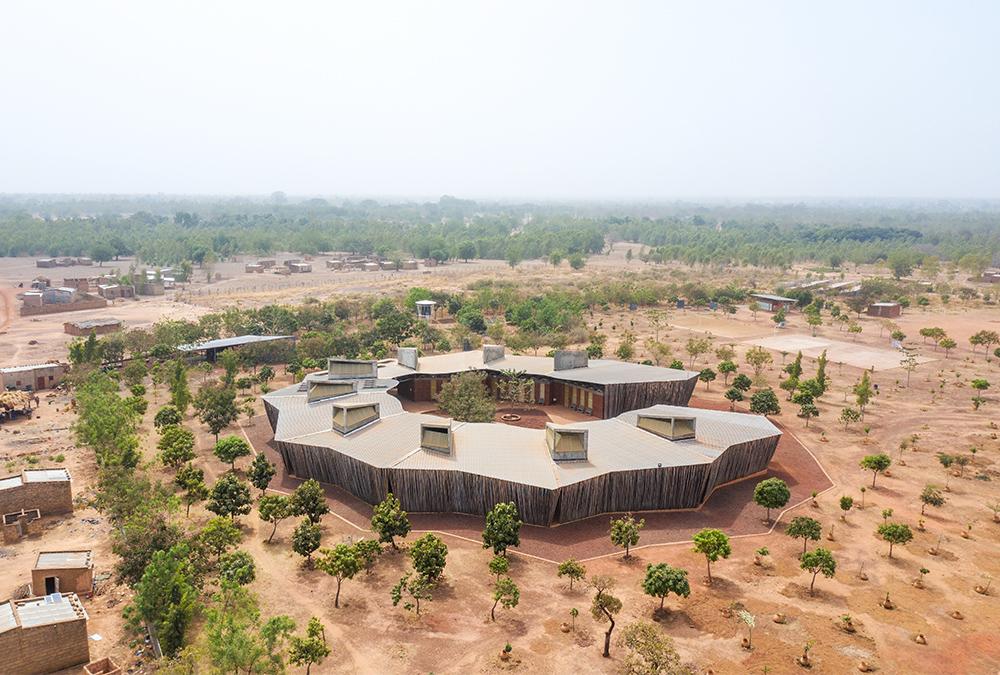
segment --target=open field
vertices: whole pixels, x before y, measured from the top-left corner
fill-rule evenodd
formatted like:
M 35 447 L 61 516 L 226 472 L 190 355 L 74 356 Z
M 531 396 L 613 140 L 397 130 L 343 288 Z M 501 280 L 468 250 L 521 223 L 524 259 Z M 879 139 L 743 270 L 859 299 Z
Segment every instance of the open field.
M 782 334 L 767 338 L 749 340 L 745 344 L 762 346 L 773 351 L 792 354 L 801 351 L 803 355 L 812 358 L 818 358 L 825 350 L 829 360 L 836 365 L 842 363 L 856 368 L 882 370 L 899 368 L 903 355 L 901 351 L 892 349 L 814 337 L 798 334 Z M 930 362 L 936 359 L 925 356 L 919 356 L 915 359 L 921 364 Z
M 666 327 L 652 327 L 648 311 L 611 307 L 586 316 L 587 324 L 607 334 L 610 351 L 628 329 L 638 337 L 636 358 L 645 358 L 643 342 L 656 331 L 687 364 L 686 339 L 712 332 L 718 344 L 734 344 L 742 371 L 745 349 L 762 339 L 775 358 L 762 374 L 772 387 L 781 380 L 782 352 L 803 348 L 805 374 L 810 377 L 822 342 L 829 349 L 831 386 L 808 428 L 779 391 L 782 412 L 774 418 L 787 433 L 768 472 L 788 479 L 793 499 L 772 527 L 748 500 L 755 479 L 719 489 L 699 511 L 651 514 L 633 559 L 625 562 L 607 540 L 607 517 L 548 529 L 524 527 L 521 547 L 513 554 L 511 575 L 521 589 L 520 605 L 490 621 L 489 554 L 479 544 L 480 518 L 413 514 L 414 529 L 439 531 L 450 549 L 444 579 L 420 619 L 390 603 L 389 590 L 408 565 L 405 553 L 385 553 L 373 572 L 344 582 L 340 610 L 333 607 L 334 580 L 319 570 L 307 570 L 290 547 L 292 520 L 282 522 L 271 545 L 264 542 L 270 529 L 254 512 L 242 518 L 243 547 L 257 559 L 257 580 L 250 586 L 260 597 L 264 616 L 288 613 L 302 626 L 313 615 L 323 618 L 333 653 L 314 673 L 371 673 L 616 672 L 623 652 L 613 647 L 611 660 L 599 656 L 604 626 L 589 617 L 590 592 L 557 579 L 553 562 L 572 555 L 585 560 L 589 573 L 613 574 L 624 606 L 616 629 L 640 619 L 656 621 L 698 673 L 803 672 L 792 660 L 811 642 L 815 673 L 848 673 L 864 658 L 886 673 L 994 673 L 1000 665 L 1000 647 L 994 637 L 999 614 L 995 589 L 982 596 L 972 588 L 1000 575 L 1000 529 L 986 505 L 1000 500 L 1000 445 L 995 412 L 1000 401 L 991 388 L 980 411 L 971 409 L 971 378 L 1000 379 L 998 364 L 970 351 L 966 336 L 999 322 L 995 306 L 934 307 L 909 311 L 896 322 L 924 358 L 906 387 L 904 371 L 871 360 L 887 352 L 877 319 L 860 318 L 863 331 L 853 343 L 834 325 L 822 325 L 814 342 L 800 313 L 792 313 L 778 343 L 768 316 L 741 308 L 731 320 L 702 310 L 666 310 Z M 362 293 L 397 294 L 414 285 L 459 290 L 475 279 L 495 278 L 537 283 L 584 283 L 597 269 L 609 279 L 635 273 L 672 274 L 673 267 L 650 268 L 625 261 L 618 250 L 578 273 L 532 262 L 513 270 L 501 263 L 454 264 L 423 273 L 323 273 L 310 278 L 251 276 L 194 285 L 179 298 L 142 299 L 94 314 L 123 317 L 129 326 L 145 325 L 164 317 L 192 317 L 240 299 L 248 305 Z M 87 544 L 95 549 L 98 574 L 111 571 L 113 560 L 105 517 L 86 505 L 96 478 L 91 450 L 73 447 L 68 395 L 45 393 L 37 417 L 0 425 L 0 457 L 9 471 L 51 464 L 59 453 L 72 474 L 79 506 L 72 516 L 48 521 L 43 535 L 1 548 L 0 571 L 6 595 L 25 582 L 37 550 Z M 119 613 L 131 592 L 113 581 L 85 605 L 91 617 L 91 653 L 149 669 L 148 661 L 135 655 Z M 14 316 L 2 335 L 3 363 L 57 357 L 68 340 L 61 323 L 90 313 L 70 313 L 32 321 Z M 838 558 L 835 578 L 818 578 L 816 596 L 808 595 L 809 575 L 800 570 L 796 556 L 803 544 L 784 535 L 786 525 L 797 515 L 811 515 L 824 525 L 822 541 Z M 371 509 L 330 487 L 326 494 L 334 512 L 323 519 L 323 546 L 362 537 Z M 691 596 L 667 599 L 665 613 L 639 587 L 647 563 L 666 562 L 690 570 Z M 714 584 L 704 584 L 705 560 L 684 541 L 695 530 L 711 523 L 734 535 L 732 556 L 713 565 Z M 861 423 L 847 429 L 836 420 L 863 368 L 873 365 L 880 392 Z M 915 529 L 915 540 L 887 557 L 887 545 L 874 534 L 884 508 Z M 143 423 L 143 451 L 156 476 L 168 482 L 173 474 L 156 463 L 152 415 L 168 398 L 148 382 L 150 406 Z M 185 424 L 197 432 L 196 461 L 211 483 L 228 469 L 211 454 L 212 438 L 191 414 Z M 939 324 L 960 342 L 948 358 L 920 342 L 918 329 Z M 246 435 L 256 449 L 269 454 L 269 430 L 258 401 L 258 416 L 227 431 Z M 896 464 L 871 487 L 872 474 L 857 467 L 863 455 L 888 452 Z M 922 515 L 918 495 L 927 483 L 948 484 L 947 503 Z M 978 451 L 960 476 L 943 471 L 936 452 L 967 453 L 972 446 Z M 743 606 L 757 616 L 753 652 L 739 648 L 744 632 L 732 611 Z M 708 386 L 698 384 L 696 405 L 724 407 L 722 378 Z M 842 519 L 838 498 L 850 494 L 860 506 L 864 486 L 864 508 L 854 508 Z M 199 503 L 184 525 L 199 528 L 211 515 Z M 270 484 L 274 491 L 292 490 L 297 480 L 280 474 Z M 843 614 L 850 614 L 859 630 L 851 635 L 837 627 Z M 580 610 L 576 631 L 561 632 L 573 606 Z M 516 660 L 503 664 L 497 654 L 509 640 Z M 898 608 L 889 612 L 877 604 L 888 592 Z M 922 567 L 929 570 L 922 590 L 911 585 Z M 713 355 L 696 358 L 697 369 L 717 364 Z M 771 554 L 755 566 L 754 551 L 765 545 Z M 770 621 L 776 611 L 788 615 L 785 625 Z M 281 371 L 274 387 L 290 383 L 291 377 Z M 926 635 L 926 646 L 912 641 L 917 632 Z M 236 469 L 245 476 L 248 460 L 242 459 Z M 812 452 L 823 469 L 805 459 Z M 192 375 L 193 388 L 206 376 Z M 814 507 L 808 495 L 821 492 Z

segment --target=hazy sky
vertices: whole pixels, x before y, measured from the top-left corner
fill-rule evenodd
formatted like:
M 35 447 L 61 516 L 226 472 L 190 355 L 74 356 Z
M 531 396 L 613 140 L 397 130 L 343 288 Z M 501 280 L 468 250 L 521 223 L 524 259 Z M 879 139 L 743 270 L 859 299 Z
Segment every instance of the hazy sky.
M 565 198 L 832 197 L 1000 197 L 1000 2 L 765 2 L 418 2 L 297 3 L 293 2 L 5 2 L 0 5 L 0 192 L 265 193 L 281 189 L 290 194 Z

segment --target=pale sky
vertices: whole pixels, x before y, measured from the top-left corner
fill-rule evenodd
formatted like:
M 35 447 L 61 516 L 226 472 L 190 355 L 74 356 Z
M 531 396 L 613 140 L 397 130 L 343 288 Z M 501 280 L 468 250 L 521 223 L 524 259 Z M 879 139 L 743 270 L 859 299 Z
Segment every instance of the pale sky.
M 381 195 L 522 198 L 591 198 L 1000 197 L 1000 3 L 984 1 L 736 2 L 341 2 L 50 2 L 5 0 L 0 7 L 0 192 L 124 193 Z

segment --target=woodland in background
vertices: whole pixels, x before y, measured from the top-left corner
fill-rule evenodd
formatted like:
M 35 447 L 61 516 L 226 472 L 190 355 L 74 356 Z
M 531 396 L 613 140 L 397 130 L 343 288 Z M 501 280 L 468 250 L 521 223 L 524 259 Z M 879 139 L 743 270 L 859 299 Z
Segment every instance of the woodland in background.
M 226 198 L 8 196 L 0 198 L 0 256 L 33 255 L 88 255 L 99 261 L 134 255 L 147 265 L 212 262 L 239 254 L 262 255 L 284 250 L 305 254 L 334 251 L 381 255 L 388 258 L 502 259 L 514 264 L 527 259 L 595 255 L 607 250 L 608 243 L 627 241 L 645 245 L 644 259 L 651 262 L 680 261 L 688 263 L 749 265 L 783 268 L 797 261 L 817 261 L 835 268 L 847 263 L 868 264 L 900 257 L 912 267 L 929 256 L 962 264 L 972 275 L 990 265 L 1000 250 L 1000 211 L 994 203 L 961 204 L 943 203 L 893 206 L 843 203 L 829 204 L 629 204 L 487 203 L 442 196 L 437 202 L 381 203 L 371 200 L 333 202 L 318 198 L 293 201 L 277 192 L 268 199 Z

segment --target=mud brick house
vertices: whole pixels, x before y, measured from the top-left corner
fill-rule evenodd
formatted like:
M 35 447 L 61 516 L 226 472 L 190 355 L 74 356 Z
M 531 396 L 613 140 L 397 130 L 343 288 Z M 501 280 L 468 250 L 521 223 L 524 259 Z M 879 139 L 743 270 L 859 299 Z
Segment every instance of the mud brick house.
M 51 673 L 90 662 L 87 626 L 88 616 L 77 595 L 57 593 L 49 596 L 13 600 L 0 604 L 0 669 L 5 673 L 28 675 Z
M 327 372 L 312 373 L 302 382 L 264 396 L 265 407 L 283 463 L 290 474 L 340 486 L 371 505 L 393 492 L 407 511 L 484 514 L 500 501 L 515 501 L 524 522 L 550 526 L 610 512 L 694 508 L 703 503 L 718 486 L 761 473 L 771 460 L 781 432 L 763 416 L 687 408 L 698 373 L 609 360 L 589 360 L 585 352 L 560 351 L 553 357 L 507 356 L 503 347 L 489 345 L 480 350 L 420 358 L 415 348 L 400 348 L 397 358 L 379 362 L 329 359 Z M 490 391 L 497 393 L 500 380 L 517 371 L 526 405 L 575 421 L 546 424 L 544 430 L 497 423 L 469 423 L 404 409 L 403 401 L 431 401 L 451 375 L 471 370 L 481 373 Z
M 902 308 L 900 304 L 896 302 L 878 302 L 869 305 L 866 312 L 869 316 L 887 318 L 895 318 L 900 316 L 902 312 Z
M 108 318 L 100 318 L 88 320 L 64 322 L 64 333 L 76 336 L 87 336 L 93 333 L 96 335 L 101 335 L 119 331 L 123 329 L 123 323 L 120 319 Z
M 19 474 L 0 478 L 0 513 L 8 514 L 24 510 L 38 509 L 43 516 L 73 512 L 73 504 L 70 474 L 66 469 L 40 469 L 24 470 Z
M 38 554 L 35 565 L 32 570 L 32 590 L 36 595 L 71 592 L 90 597 L 92 593 L 94 568 L 93 561 L 93 554 L 91 550 L 69 550 L 65 551 L 43 551 Z
M 5 390 L 15 389 L 20 390 L 31 390 L 36 391 L 55 387 L 61 383 L 64 374 L 68 368 L 66 365 L 56 362 L 36 364 L 0 368 L 0 389 Z

